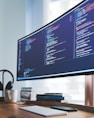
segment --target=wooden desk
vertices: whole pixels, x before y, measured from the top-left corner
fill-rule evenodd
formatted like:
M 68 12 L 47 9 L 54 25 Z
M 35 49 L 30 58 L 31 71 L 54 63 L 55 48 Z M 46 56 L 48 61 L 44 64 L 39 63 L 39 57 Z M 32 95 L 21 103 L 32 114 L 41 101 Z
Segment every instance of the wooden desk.
M 0 118 L 45 118 L 45 117 L 35 114 L 30 112 L 24 111 L 19 109 L 19 107 L 23 106 L 27 106 L 31 105 L 36 104 L 40 105 L 42 103 L 43 107 L 45 103 L 46 104 L 48 104 L 44 106 L 50 106 L 52 104 L 53 105 L 57 105 L 55 104 L 60 105 L 60 103 L 58 104 L 55 102 L 56 103 L 52 102 L 47 102 L 49 103 L 46 102 L 32 102 L 27 104 L 21 105 L 20 105 L 9 103 L 0 103 Z M 57 116 L 49 117 L 50 118 L 94 118 L 94 112 L 90 113 L 92 112 L 82 111 L 84 110 L 79 110 L 76 112 L 69 112 L 67 115 L 63 116 Z M 46 118 L 49 118 L 47 116 Z

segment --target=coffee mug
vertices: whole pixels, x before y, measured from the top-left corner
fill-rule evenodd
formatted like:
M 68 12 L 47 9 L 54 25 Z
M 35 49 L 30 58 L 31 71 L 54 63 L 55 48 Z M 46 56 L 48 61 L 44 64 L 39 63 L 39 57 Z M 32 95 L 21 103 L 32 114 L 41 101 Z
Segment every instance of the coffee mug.
M 17 101 L 17 90 L 8 90 L 6 91 L 5 92 L 5 102 L 9 102 L 16 103 Z

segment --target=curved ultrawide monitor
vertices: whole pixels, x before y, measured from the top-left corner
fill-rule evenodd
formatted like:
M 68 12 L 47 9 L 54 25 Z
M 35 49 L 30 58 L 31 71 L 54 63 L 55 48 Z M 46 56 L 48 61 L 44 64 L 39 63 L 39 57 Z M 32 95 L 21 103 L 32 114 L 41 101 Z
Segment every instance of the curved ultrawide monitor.
M 50 23 L 36 31 L 18 40 L 18 45 L 17 66 L 17 80 L 31 80 L 45 78 L 49 77 L 66 76 L 76 74 L 89 73 L 94 71 L 94 0 L 85 0 L 74 8 L 64 14 Z

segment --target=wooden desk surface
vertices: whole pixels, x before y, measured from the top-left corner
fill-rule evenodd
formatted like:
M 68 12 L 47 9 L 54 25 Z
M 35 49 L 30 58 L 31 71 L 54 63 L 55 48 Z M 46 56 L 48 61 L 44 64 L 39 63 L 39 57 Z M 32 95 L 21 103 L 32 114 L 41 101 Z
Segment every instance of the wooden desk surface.
M 24 106 L 26 106 L 26 105 L 20 105 L 9 103 L 0 103 L 0 118 L 46 118 L 45 117 L 29 112 L 25 111 L 19 109 L 19 107 Z M 68 112 L 68 114 L 63 116 L 60 116 L 46 117 L 47 118 L 94 118 L 94 113 L 87 112 L 79 110 L 75 112 Z M 34 104 L 26 104 L 28 105 L 27 106 L 32 105 Z

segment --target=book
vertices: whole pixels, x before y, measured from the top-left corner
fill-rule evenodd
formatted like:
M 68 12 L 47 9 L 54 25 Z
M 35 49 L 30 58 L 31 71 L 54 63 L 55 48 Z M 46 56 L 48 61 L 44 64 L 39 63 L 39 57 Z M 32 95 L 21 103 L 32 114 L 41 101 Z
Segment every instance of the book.
M 60 93 L 45 93 L 45 95 L 57 95 L 62 96 L 64 94 Z
M 54 95 L 50 94 L 37 94 L 36 98 L 38 99 L 36 100 L 47 100 L 52 101 L 50 100 L 55 101 L 59 101 L 64 100 L 64 96 L 55 94 Z

